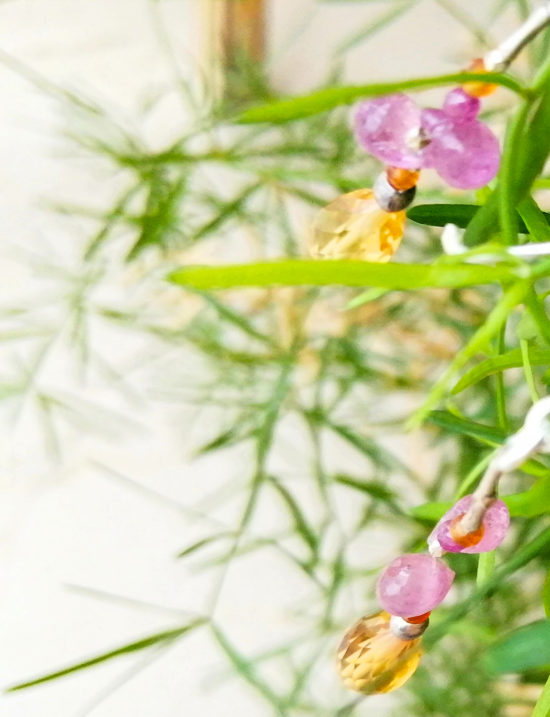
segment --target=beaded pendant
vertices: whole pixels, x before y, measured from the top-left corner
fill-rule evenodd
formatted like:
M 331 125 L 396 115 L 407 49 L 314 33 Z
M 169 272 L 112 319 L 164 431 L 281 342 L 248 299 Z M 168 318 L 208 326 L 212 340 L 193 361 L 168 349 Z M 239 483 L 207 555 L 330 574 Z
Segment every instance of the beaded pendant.
M 505 503 L 494 498 L 486 508 L 481 524 L 470 531 L 465 530 L 462 522 L 473 503 L 474 495 L 467 495 L 458 501 L 439 521 L 428 540 L 430 554 L 416 553 L 403 555 L 393 560 L 381 573 L 377 582 L 377 597 L 383 608 L 381 612 L 362 618 L 347 631 L 338 649 L 338 670 L 346 687 L 364 694 L 385 693 L 400 688 L 414 673 L 422 657 L 421 638 L 428 626 L 431 611 L 443 601 L 452 586 L 455 574 L 438 556 L 446 552 L 463 552 L 478 553 L 495 549 L 505 537 L 509 524 L 509 513 Z
M 340 196 L 320 211 L 311 229 L 308 246 L 311 255 L 318 258 L 363 260 L 374 262 L 387 262 L 393 257 L 402 239 L 405 223 L 405 210 L 413 200 L 421 168 L 434 168 L 446 183 L 460 189 L 475 189 L 485 185 L 497 174 L 500 158 L 499 142 L 490 130 L 477 119 L 481 105 L 480 98 L 492 92 L 496 86 L 480 82 L 471 82 L 449 91 L 441 109 L 421 109 L 406 95 L 399 93 L 379 97 L 360 103 L 353 118 L 356 141 L 364 150 L 386 163 L 386 169 L 377 179 L 372 189 L 360 189 Z M 483 72 L 486 66 L 479 59 L 469 68 L 473 72 Z
M 422 616 L 423 620 L 420 624 L 408 623 L 400 618 L 391 617 L 385 610 L 362 618 L 345 634 L 338 651 L 338 664 L 340 675 L 346 687 L 364 694 L 388 693 L 402 686 L 415 672 L 422 656 L 421 643 L 421 636 L 428 624 L 427 616 Z

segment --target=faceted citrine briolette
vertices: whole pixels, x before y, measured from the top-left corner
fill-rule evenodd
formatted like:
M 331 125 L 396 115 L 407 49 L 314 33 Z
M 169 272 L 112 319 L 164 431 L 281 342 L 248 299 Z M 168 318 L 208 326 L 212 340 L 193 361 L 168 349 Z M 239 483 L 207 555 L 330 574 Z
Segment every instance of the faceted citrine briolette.
M 314 221 L 311 230 L 308 243 L 308 248 L 312 256 L 333 259 L 355 259 L 376 262 L 387 262 L 393 257 L 402 239 L 406 217 L 405 211 L 385 212 L 379 206 L 371 189 L 360 189 L 340 196 L 321 210 Z
M 386 612 L 382 611 L 373 615 L 361 618 L 345 635 L 338 651 L 338 661 L 339 673 L 346 687 L 364 694 L 388 693 L 402 686 L 414 673 L 422 656 L 421 638 L 410 640 L 399 639 L 390 631 L 390 615 Z
M 497 89 L 497 85 L 491 83 L 481 82 L 467 82 L 462 85 L 462 89 L 469 95 L 475 97 L 482 97 L 490 95 Z M 482 73 L 487 71 L 485 64 L 482 58 L 476 58 L 467 69 L 468 72 L 477 73 Z

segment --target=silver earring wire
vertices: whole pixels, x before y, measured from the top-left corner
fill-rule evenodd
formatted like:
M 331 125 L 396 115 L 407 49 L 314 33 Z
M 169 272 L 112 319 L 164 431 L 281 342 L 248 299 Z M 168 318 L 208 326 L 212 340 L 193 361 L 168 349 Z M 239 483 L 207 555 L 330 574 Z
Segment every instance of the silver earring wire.
M 483 59 L 485 66 L 488 71 L 502 71 L 509 65 L 526 45 L 550 23 L 550 0 L 546 0 L 541 6 L 535 9 L 522 25 L 496 48 L 488 52 Z
M 515 433 L 511 435 L 495 453 L 473 495 L 473 500 L 471 505 L 460 522 L 460 529 L 465 535 L 478 530 L 482 523 L 485 513 L 496 497 L 498 482 L 503 475 L 516 469 L 537 452 L 550 450 L 550 395 L 535 402 L 527 414 L 523 426 Z M 430 543 L 429 550 L 432 555 L 439 557 L 445 552 L 436 540 Z

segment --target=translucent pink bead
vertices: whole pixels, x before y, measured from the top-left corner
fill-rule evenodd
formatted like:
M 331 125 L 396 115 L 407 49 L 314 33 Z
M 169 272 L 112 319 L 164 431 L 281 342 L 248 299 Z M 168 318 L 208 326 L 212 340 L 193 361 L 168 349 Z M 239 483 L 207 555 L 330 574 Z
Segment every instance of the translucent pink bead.
M 480 111 L 481 103 L 480 98 L 469 95 L 460 88 L 457 88 L 450 91 L 445 98 L 443 108 L 444 113 L 456 123 L 460 123 L 469 122 L 476 119 Z
M 505 503 L 500 500 L 495 500 L 485 514 L 483 522 L 484 530 L 483 538 L 477 544 L 466 548 L 453 540 L 450 533 L 450 525 L 453 518 L 465 513 L 471 505 L 473 498 L 471 494 L 462 498 L 449 510 L 442 517 L 428 538 L 428 545 L 431 546 L 436 540 L 445 551 L 473 554 L 491 551 L 500 545 L 507 533 L 510 521 L 509 511 Z
M 479 108 L 479 99 L 468 95 L 458 88 L 448 93 L 442 110 L 432 109 L 420 110 L 410 98 L 402 94 L 389 95 L 360 103 L 355 116 L 355 131 L 358 142 L 370 153 L 390 165 L 407 169 L 434 168 L 449 185 L 462 189 L 474 189 L 486 185 L 496 175 L 500 161 L 500 149 L 498 140 L 488 128 L 476 119 Z
M 452 584 L 455 573 L 442 561 L 429 554 L 407 554 L 397 558 L 386 568 L 380 576 L 377 585 L 377 594 L 381 605 L 390 614 L 406 618 L 421 615 L 430 611 L 443 601 Z
M 424 151 L 424 167 L 433 167 L 448 184 L 461 189 L 472 189 L 484 186 L 496 175 L 500 161 L 500 147 L 497 139 L 485 125 L 476 120 L 463 123 L 457 123 L 441 110 L 428 109 L 422 112 L 422 127 L 431 141 Z
M 370 153 L 390 165 L 410 169 L 415 169 L 422 166 L 422 153 L 419 144 L 419 136 L 421 111 L 409 97 L 403 94 L 393 94 L 362 102 L 359 106 L 354 117 L 355 135 L 360 145 Z

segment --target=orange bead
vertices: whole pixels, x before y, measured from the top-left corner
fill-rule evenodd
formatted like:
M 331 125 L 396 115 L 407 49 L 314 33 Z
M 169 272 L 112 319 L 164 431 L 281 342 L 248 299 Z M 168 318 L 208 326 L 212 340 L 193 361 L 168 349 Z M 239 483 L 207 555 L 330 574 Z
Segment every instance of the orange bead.
M 420 624 L 424 622 L 429 619 L 431 613 L 430 611 L 418 616 L 404 618 L 408 623 L 415 624 Z
M 484 534 L 484 527 L 483 522 L 476 531 L 465 534 L 461 531 L 460 523 L 465 514 L 465 512 L 453 518 L 449 527 L 449 532 L 452 539 L 458 544 L 466 548 L 476 545 L 480 542 Z
M 483 97 L 492 94 L 497 89 L 497 85 L 489 83 L 479 82 L 467 82 L 462 85 L 462 89 L 471 96 L 476 97 Z M 483 73 L 487 71 L 485 64 L 482 58 L 476 58 L 467 69 L 468 72 L 477 73 Z
M 390 166 L 386 171 L 386 176 L 389 183 L 393 188 L 399 191 L 405 191 L 417 185 L 420 175 L 420 171 Z

